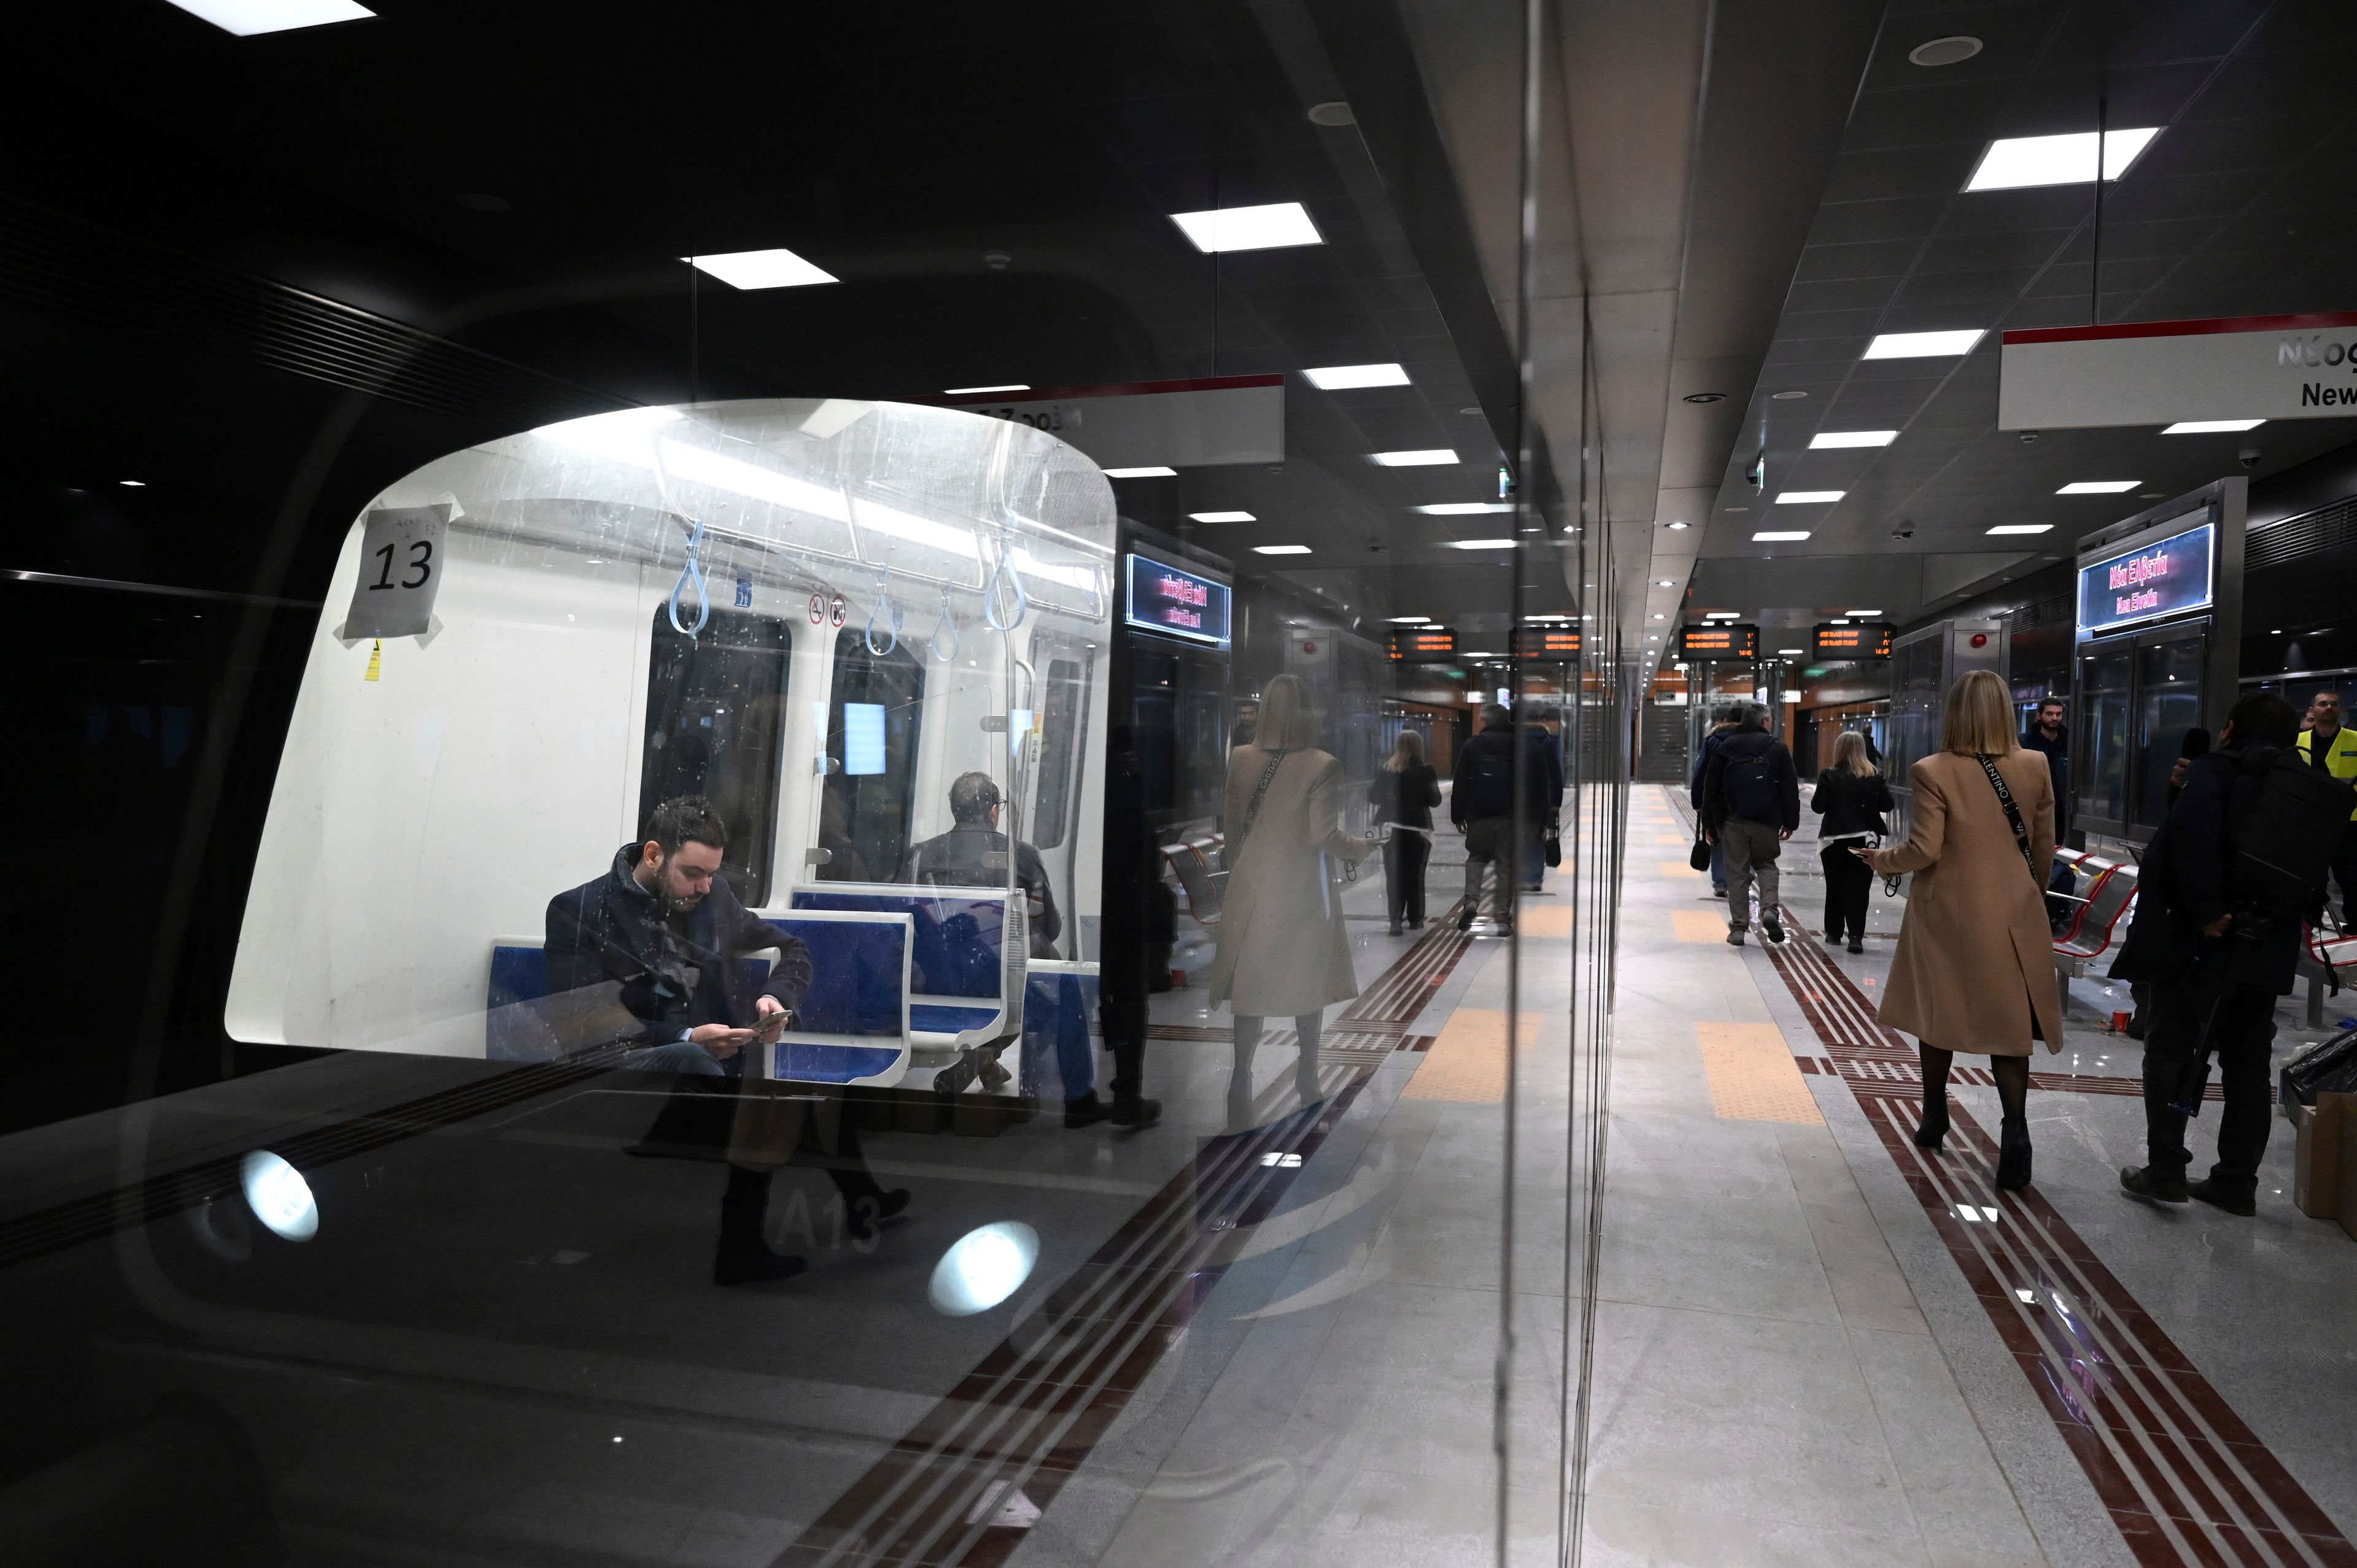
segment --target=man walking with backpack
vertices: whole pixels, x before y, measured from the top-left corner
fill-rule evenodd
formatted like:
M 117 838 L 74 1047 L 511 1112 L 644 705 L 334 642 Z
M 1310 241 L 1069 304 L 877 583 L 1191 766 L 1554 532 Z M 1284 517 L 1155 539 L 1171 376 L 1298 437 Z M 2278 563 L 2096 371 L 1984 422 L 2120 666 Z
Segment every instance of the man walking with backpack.
M 1496 871 L 1495 917 L 1500 935 L 1511 934 L 1521 852 L 1515 832 L 1515 774 L 1518 762 L 1523 777 L 1524 811 L 1534 822 L 1549 810 L 1546 776 L 1537 746 L 1518 743 L 1512 714 L 1503 704 L 1491 703 L 1480 709 L 1481 731 L 1457 750 L 1449 803 L 1451 821 L 1466 835 L 1466 895 L 1457 929 L 1469 931 L 1480 911 L 1485 879 L 1491 871 Z
M 2276 998 L 2292 990 L 2303 923 L 2321 909 L 2327 871 L 2338 848 L 2353 802 L 2350 787 L 2309 766 L 2295 746 L 2298 731 L 2294 711 L 2278 696 L 2259 692 L 2239 699 L 2211 752 L 2190 762 L 2183 791 L 2147 848 L 2139 875 L 2136 918 L 2111 974 L 2153 987 L 2143 1058 L 2148 1164 L 2120 1172 L 2122 1191 L 2147 1202 L 2180 1204 L 2193 1197 L 2239 1217 L 2254 1215 L 2257 1171 L 2270 1134 L 2269 1071 Z M 2188 1183 L 2187 1121 L 2199 1112 L 2212 1052 L 2223 1080 L 2217 1160 L 2205 1179 Z
M 1781 843 L 1800 825 L 1797 773 L 1789 750 L 1764 727 L 1764 711 L 1758 704 L 1741 704 L 1738 726 L 1723 736 L 1710 759 L 1705 779 L 1702 816 L 1706 835 L 1724 851 L 1729 925 L 1728 945 L 1742 946 L 1749 922 L 1749 894 L 1755 875 L 1759 884 L 1762 927 L 1770 942 L 1784 940 L 1779 912 Z

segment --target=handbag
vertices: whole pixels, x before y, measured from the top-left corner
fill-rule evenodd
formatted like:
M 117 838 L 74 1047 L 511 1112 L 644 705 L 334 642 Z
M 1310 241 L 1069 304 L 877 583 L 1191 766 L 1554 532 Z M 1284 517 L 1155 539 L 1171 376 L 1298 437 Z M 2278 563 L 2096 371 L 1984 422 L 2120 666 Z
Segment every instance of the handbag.
M 1689 860 L 1690 868 L 1697 872 L 1707 872 L 1710 866 L 1712 849 L 1698 824 L 1695 841 L 1690 850 Z
M 2045 880 L 2038 874 L 2029 834 L 2022 816 L 2006 783 L 1988 753 L 1975 753 L 1976 757 L 1994 789 L 2007 819 L 2018 847 L 2042 902 L 2046 892 Z
M 1543 843 L 1543 854 L 1545 865 L 1550 868 L 1559 868 L 1562 863 L 1562 848 L 1559 825 L 1550 824 L 1544 832 Z

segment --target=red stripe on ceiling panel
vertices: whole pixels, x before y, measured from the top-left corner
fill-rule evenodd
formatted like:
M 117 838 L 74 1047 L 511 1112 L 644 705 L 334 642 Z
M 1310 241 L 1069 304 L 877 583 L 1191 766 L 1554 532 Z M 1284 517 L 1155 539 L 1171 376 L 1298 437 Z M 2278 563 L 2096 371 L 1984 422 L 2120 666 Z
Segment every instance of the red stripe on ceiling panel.
M 2357 327 L 2357 313 L 2343 312 L 2283 316 L 2251 317 L 2032 329 L 2008 329 L 2002 334 L 2002 346 L 2169 337 L 2182 337 L 2272 331 L 2298 332 Z

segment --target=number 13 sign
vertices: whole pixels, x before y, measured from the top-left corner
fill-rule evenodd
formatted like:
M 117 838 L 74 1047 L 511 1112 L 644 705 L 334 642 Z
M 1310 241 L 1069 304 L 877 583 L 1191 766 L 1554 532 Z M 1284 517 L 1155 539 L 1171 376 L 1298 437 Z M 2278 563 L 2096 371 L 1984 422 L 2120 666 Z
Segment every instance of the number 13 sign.
M 412 636 L 425 633 L 443 574 L 447 527 L 455 506 L 446 502 L 423 507 L 374 509 L 368 515 L 351 607 L 341 635 L 348 639 Z

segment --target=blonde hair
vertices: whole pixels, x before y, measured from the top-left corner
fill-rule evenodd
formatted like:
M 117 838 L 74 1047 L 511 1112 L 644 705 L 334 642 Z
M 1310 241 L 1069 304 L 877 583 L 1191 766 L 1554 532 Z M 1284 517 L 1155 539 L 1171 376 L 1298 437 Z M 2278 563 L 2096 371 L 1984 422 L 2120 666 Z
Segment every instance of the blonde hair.
M 1880 771 L 1870 757 L 1864 735 L 1857 731 L 1844 731 L 1835 739 L 1832 762 L 1835 771 L 1845 770 L 1859 777 L 1873 777 Z
M 1299 749 L 1314 747 L 1317 743 L 1316 717 L 1307 683 L 1297 675 L 1281 674 L 1269 681 L 1261 700 L 1254 743 L 1263 749 Z
M 2019 748 L 2013 728 L 2010 693 L 2002 679 L 1988 670 L 1973 671 L 1959 679 L 1948 693 L 1943 717 L 1942 744 L 1945 751 L 1964 755 L 2007 755 Z
M 1426 757 L 1425 745 L 1421 734 L 1414 729 L 1403 727 L 1392 751 L 1382 766 L 1385 771 L 1400 772 L 1412 766 L 1424 764 Z

